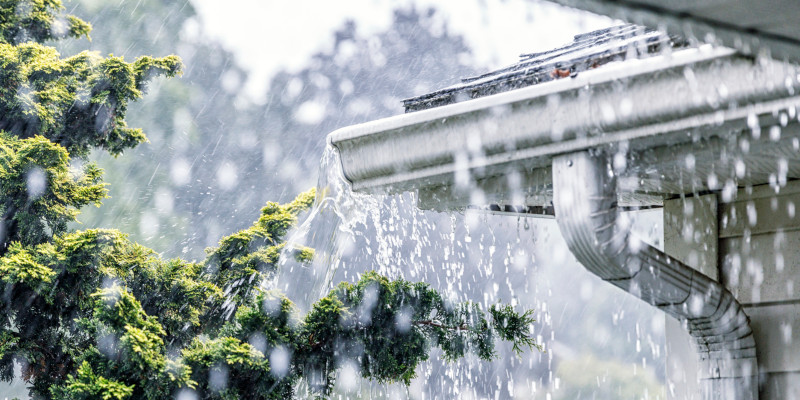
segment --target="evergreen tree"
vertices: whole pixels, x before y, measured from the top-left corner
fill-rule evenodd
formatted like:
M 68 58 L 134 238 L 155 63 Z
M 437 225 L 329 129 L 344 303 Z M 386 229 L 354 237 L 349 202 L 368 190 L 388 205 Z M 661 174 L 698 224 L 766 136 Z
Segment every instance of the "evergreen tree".
M 299 380 L 305 380 L 320 396 L 328 394 L 334 382 L 336 368 L 344 362 L 358 363 L 362 377 L 378 380 L 408 382 L 433 345 L 441 347 L 447 359 L 454 360 L 470 351 L 487 360 L 495 356 L 494 339 L 510 341 L 518 352 L 533 346 L 531 312 L 516 313 L 510 306 L 497 305 L 485 310 L 473 303 L 451 304 L 426 284 L 389 279 L 368 272 L 355 284 L 342 283 L 314 305 L 309 313 L 300 316 L 287 296 L 266 287 L 283 252 L 303 263 L 313 258 L 313 249 L 284 250 L 283 236 L 314 201 L 313 189 L 286 204 L 268 203 L 253 226 L 222 239 L 202 263 L 163 258 L 116 230 L 92 229 L 77 231 L 67 228 L 84 205 L 97 204 L 107 195 L 101 169 L 86 159 L 89 152 L 101 150 L 117 156 L 146 140 L 141 130 L 126 127 L 125 118 L 128 102 L 139 99 L 152 77 L 180 75 L 182 66 L 179 58 L 142 56 L 131 62 L 86 51 L 63 59 L 56 50 L 39 42 L 64 37 L 89 36 L 90 25 L 73 16 L 63 17 L 59 0 L 2 0 L 0 8 L 0 206 L 0 380 L 13 380 L 15 360 L 23 365 L 22 378 L 29 383 L 33 399 L 161 399 L 192 391 L 199 399 L 264 398 L 291 398 Z
M 88 209 L 80 218 L 85 227 L 114 226 L 132 234 L 132 238 L 165 254 L 198 259 L 204 256 L 203 249 L 216 243 L 227 230 L 247 228 L 252 222 L 252 217 L 268 199 L 290 201 L 293 196 L 270 196 L 274 191 L 257 156 L 262 152 L 255 141 L 259 139 L 260 130 L 247 111 L 249 103 L 237 94 L 248 75 L 234 64 L 232 54 L 204 36 L 195 11 L 189 1 L 151 0 L 108 2 L 74 1 L 74 12 L 96 25 L 89 43 L 84 40 L 68 39 L 57 44 L 62 53 L 74 55 L 86 47 L 104 54 L 112 53 L 132 57 L 150 54 L 178 54 L 186 64 L 181 79 L 156 80 L 152 83 L 150 95 L 131 106 L 128 114 L 147 134 L 150 145 L 133 148 L 118 158 L 103 152 L 94 152 L 90 157 L 105 169 L 108 180 L 127 182 L 109 188 L 109 196 L 102 209 Z M 232 160 L 241 168 L 238 175 L 242 191 L 218 184 L 217 172 Z

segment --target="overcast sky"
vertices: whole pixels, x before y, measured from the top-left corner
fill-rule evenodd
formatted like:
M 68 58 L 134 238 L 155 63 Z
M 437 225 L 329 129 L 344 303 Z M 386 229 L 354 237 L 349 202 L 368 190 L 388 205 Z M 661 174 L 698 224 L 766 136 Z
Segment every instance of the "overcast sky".
M 319 0 L 193 0 L 208 34 L 220 40 L 235 52 L 241 65 L 250 71 L 252 94 L 261 94 L 270 76 L 282 68 L 299 69 L 314 53 L 332 48 L 332 33 L 348 19 L 356 20 L 359 33 L 366 35 L 387 29 L 391 21 L 393 7 L 416 5 L 419 10 L 433 6 L 441 11 L 451 32 L 463 35 L 474 52 L 476 66 L 489 68 L 514 63 L 519 54 L 551 48 L 570 41 L 575 34 L 612 25 L 610 19 L 562 7 L 545 1 L 525 0 L 394 0 L 351 0 L 341 1 Z

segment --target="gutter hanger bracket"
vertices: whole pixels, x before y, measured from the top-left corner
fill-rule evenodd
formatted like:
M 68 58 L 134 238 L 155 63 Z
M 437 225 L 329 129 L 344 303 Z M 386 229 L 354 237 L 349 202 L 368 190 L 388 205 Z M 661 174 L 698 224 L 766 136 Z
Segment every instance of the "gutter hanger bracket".
M 741 305 L 724 286 L 676 259 L 643 242 L 631 234 L 629 224 L 617 206 L 617 182 L 606 154 L 581 151 L 554 157 L 552 163 L 555 214 L 560 229 L 571 251 L 580 263 L 597 276 L 647 302 L 679 320 L 693 338 L 700 364 L 701 384 L 704 400 L 758 400 L 758 368 L 755 342 L 749 320 Z

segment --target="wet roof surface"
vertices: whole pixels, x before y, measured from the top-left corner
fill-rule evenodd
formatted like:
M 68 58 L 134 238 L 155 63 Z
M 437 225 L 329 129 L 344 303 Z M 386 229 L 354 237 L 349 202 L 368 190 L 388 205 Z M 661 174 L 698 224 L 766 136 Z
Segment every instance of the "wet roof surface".
M 464 78 L 459 84 L 427 94 L 403 100 L 406 113 L 445 105 L 560 79 L 574 77 L 581 72 L 600 67 L 606 64 L 633 58 L 644 58 L 662 53 L 671 49 L 686 46 L 686 41 L 642 26 L 626 24 L 574 36 L 573 42 L 552 50 L 536 53 L 522 54 L 518 63 L 474 77 Z

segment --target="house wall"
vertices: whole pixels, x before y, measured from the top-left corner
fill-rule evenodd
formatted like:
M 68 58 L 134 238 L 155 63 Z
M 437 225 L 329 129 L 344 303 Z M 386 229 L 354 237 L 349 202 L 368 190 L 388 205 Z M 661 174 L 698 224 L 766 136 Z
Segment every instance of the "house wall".
M 756 340 L 759 364 L 761 400 L 800 399 L 800 183 L 793 182 L 778 191 L 768 185 L 759 186 L 750 190 L 740 190 L 735 202 L 720 204 L 719 223 L 719 268 L 721 281 L 728 287 L 745 307 L 746 312 L 750 318 Z
M 693 197 L 664 201 L 664 251 L 709 276 L 722 282 L 737 298 L 750 318 L 756 341 L 759 367 L 759 400 L 800 400 L 800 183 L 791 182 L 778 190 L 766 185 L 739 190 L 734 201 L 725 202 L 716 195 Z M 690 337 L 677 321 L 667 317 L 666 330 L 668 399 L 702 399 L 698 381 L 697 358 L 692 346 Z

